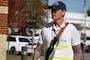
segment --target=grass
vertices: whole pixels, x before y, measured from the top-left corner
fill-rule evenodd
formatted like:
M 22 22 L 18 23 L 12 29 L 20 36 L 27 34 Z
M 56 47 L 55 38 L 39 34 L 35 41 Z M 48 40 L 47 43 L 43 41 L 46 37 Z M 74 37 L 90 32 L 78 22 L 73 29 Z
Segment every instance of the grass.
M 13 55 L 7 54 L 6 56 L 6 60 L 21 60 L 21 55 Z M 27 58 L 27 60 L 32 60 L 32 56 L 28 55 Z
M 13 55 L 7 54 L 6 56 L 6 60 L 21 60 L 21 55 Z M 28 55 L 27 58 L 27 60 L 32 60 L 32 56 L 30 55 Z M 85 59 L 81 58 L 81 60 L 90 60 L 90 59 L 84 58 Z

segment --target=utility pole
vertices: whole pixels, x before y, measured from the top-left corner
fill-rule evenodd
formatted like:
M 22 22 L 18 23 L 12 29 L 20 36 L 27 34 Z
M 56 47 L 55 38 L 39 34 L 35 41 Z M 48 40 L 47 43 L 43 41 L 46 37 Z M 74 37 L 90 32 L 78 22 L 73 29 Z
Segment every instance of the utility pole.
M 49 21 L 49 10 L 47 6 L 47 24 Z M 49 6 L 49 0 L 47 1 L 47 5 Z
M 86 37 L 86 0 L 84 0 L 84 45 L 83 56 L 83 60 L 85 59 L 85 55 L 84 57 L 85 53 L 85 49 Z

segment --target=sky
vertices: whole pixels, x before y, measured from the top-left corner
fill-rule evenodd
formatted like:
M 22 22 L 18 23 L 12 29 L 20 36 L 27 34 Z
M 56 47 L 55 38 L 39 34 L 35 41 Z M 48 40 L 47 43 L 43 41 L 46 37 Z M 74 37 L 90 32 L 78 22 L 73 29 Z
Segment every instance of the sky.
M 71 12 L 84 13 L 84 0 L 49 0 L 49 5 L 51 5 L 56 1 L 61 1 L 65 3 L 67 8 L 67 11 L 70 12 Z M 86 8 L 87 10 L 90 9 L 90 0 L 86 0 Z

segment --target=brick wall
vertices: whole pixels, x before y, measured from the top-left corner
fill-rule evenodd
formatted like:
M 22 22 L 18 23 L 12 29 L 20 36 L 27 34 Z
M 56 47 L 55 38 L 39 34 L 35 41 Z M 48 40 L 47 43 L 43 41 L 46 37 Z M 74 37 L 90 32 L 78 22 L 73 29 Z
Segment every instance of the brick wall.
M 7 33 L 8 21 L 8 0 L 0 0 L 0 34 L 6 34 Z
M 8 0 L 0 0 L 0 6 L 8 6 Z
M 7 33 L 8 29 L 7 31 L 8 25 L 8 15 L 6 14 L 0 14 L 0 34 L 7 34 Z
M 8 26 L 8 0 L 0 0 L 0 60 L 6 60 L 6 42 L 7 38 Z

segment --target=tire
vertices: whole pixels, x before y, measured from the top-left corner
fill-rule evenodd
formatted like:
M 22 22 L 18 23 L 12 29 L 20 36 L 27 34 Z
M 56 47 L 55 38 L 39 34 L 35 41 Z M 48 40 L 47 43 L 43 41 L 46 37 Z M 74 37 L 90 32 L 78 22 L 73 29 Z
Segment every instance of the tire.
M 85 44 L 81 43 L 81 48 L 83 52 L 84 46 L 84 45 Z
M 88 47 L 88 51 L 90 54 L 90 44 Z
M 16 50 L 14 47 L 12 47 L 9 52 L 11 54 L 15 54 Z

